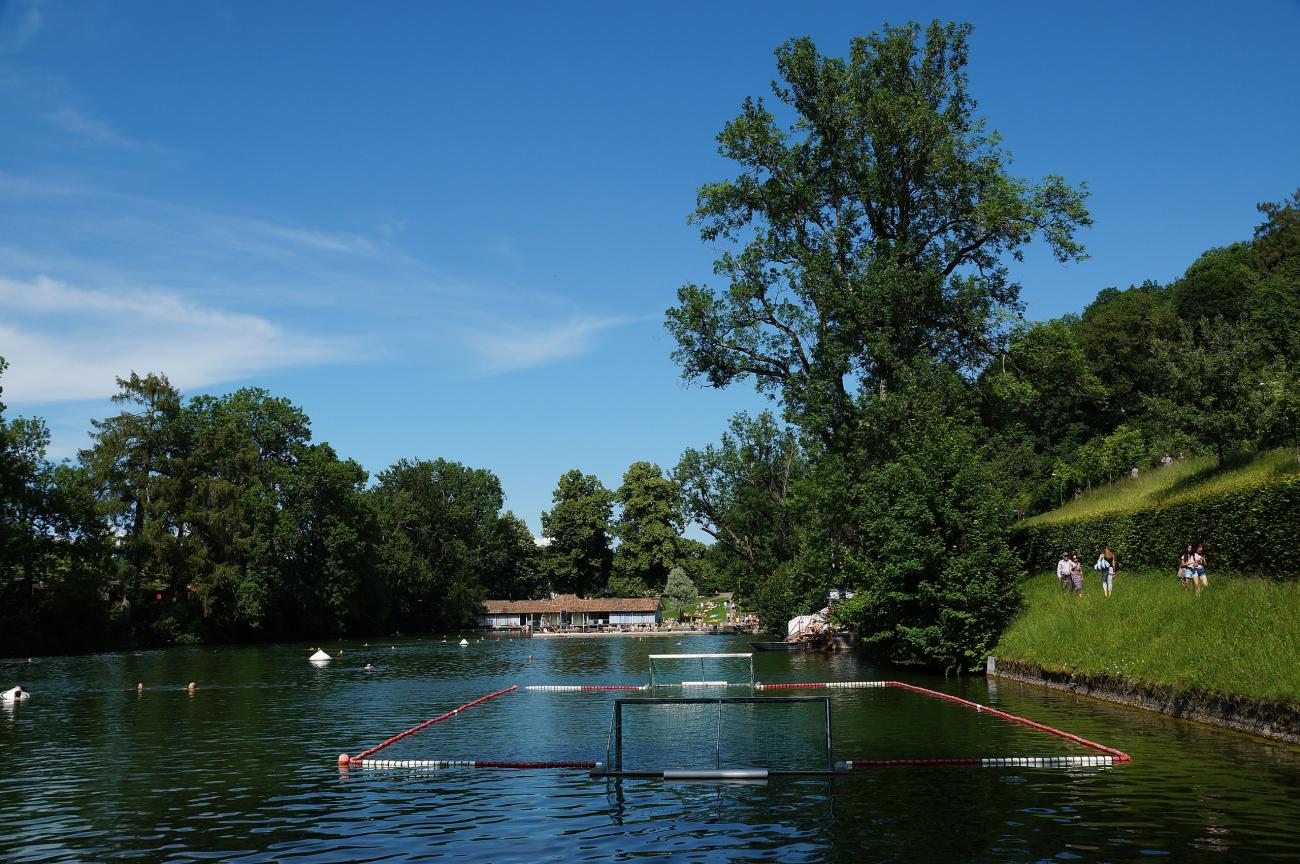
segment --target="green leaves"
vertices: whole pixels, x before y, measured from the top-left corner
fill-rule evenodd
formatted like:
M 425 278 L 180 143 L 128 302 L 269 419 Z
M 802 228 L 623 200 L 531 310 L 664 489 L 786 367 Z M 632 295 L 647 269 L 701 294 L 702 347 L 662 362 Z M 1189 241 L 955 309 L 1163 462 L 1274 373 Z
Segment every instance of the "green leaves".
M 550 542 L 542 555 L 541 570 L 553 591 L 591 596 L 604 588 L 610 577 L 613 554 L 609 546 L 613 501 L 613 497 L 594 475 L 586 475 L 576 468 L 564 473 L 553 495 L 554 508 L 541 516 L 543 534 Z
M 680 534 L 684 526 L 680 506 L 680 490 L 676 483 L 664 477 L 659 466 L 642 461 L 632 464 L 624 474 L 622 484 L 614 496 L 620 513 L 612 529 L 619 543 L 613 558 L 613 572 L 624 580 L 640 580 L 646 589 L 657 590 L 662 589 L 669 573 L 682 559 Z

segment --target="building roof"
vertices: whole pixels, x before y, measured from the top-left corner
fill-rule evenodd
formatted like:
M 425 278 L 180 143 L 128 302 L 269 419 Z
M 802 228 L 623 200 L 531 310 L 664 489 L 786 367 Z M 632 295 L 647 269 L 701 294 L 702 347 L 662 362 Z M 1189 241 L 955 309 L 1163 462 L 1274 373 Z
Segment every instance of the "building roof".
M 487 600 L 484 604 L 486 614 L 518 614 L 580 612 L 592 613 L 599 612 L 656 612 L 660 607 L 659 597 L 647 598 L 600 598 L 584 599 L 570 593 L 545 600 L 512 601 L 508 600 Z

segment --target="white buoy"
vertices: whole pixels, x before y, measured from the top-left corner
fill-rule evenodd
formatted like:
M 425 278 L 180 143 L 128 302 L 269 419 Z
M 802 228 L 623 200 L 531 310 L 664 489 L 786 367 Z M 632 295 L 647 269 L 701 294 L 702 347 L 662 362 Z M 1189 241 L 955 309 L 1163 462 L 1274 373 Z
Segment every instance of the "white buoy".
M 463 647 L 468 646 L 469 642 L 466 639 L 462 638 L 458 644 Z
M 15 703 L 30 698 L 30 694 L 24 691 L 20 685 L 15 687 L 0 694 L 0 701 L 7 703 Z
M 308 658 L 312 662 L 326 662 L 333 659 L 330 655 L 322 650 L 318 650 Z

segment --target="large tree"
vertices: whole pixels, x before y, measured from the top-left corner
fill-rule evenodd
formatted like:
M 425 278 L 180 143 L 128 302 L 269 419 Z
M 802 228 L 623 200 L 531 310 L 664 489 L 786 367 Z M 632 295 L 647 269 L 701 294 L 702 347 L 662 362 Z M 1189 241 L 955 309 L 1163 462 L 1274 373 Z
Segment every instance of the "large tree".
M 499 515 L 504 499 L 499 480 L 492 472 L 441 460 L 400 460 L 380 475 L 374 494 L 382 526 L 381 571 L 394 594 L 396 621 L 402 627 L 437 629 L 472 624 L 480 612 L 485 582 L 489 582 L 495 561 L 491 553 L 499 531 Z
M 181 396 L 165 375 L 131 373 L 128 378 L 117 378 L 119 392 L 111 398 L 125 410 L 104 420 L 91 420 L 93 445 L 80 453 L 80 460 L 88 471 L 113 524 L 121 535 L 128 595 L 165 586 L 181 592 L 188 577 L 178 562 L 188 529 L 182 517 L 190 485 L 185 482 L 187 447 L 182 419 Z
M 543 534 L 549 541 L 542 558 L 542 573 L 555 592 L 589 595 L 604 589 L 611 575 L 612 555 L 610 544 L 613 497 L 596 476 L 585 474 L 575 467 L 561 477 L 553 494 L 553 508 L 541 515 Z
M 662 591 L 669 572 L 682 561 L 681 532 L 683 528 L 679 486 L 664 476 L 659 466 L 644 460 L 632 464 L 624 474 L 622 484 L 614 495 L 620 509 L 612 531 L 619 542 L 613 558 L 613 573 L 627 584 L 640 580 L 649 590 Z
M 913 23 L 852 41 L 848 59 L 822 56 L 809 38 L 791 40 L 776 51 L 780 80 L 772 85 L 781 113 L 752 98 L 718 136 L 720 154 L 738 164 L 739 176 L 701 187 L 694 216 L 704 241 L 730 243 L 714 266 L 728 286 L 720 291 L 691 283 L 678 291 L 679 304 L 666 313 L 685 377 L 720 387 L 751 377 L 762 391 L 780 397 L 793 418 L 831 446 L 854 426 L 861 392 L 887 394 L 916 359 L 934 360 L 962 370 L 978 367 L 993 349 L 1002 317 L 1020 309 L 1019 288 L 1005 264 L 1037 235 L 1062 262 L 1084 256 L 1074 230 L 1090 223 L 1083 191 L 1052 175 L 1036 183 L 1009 174 L 1009 155 L 975 112 L 966 74 L 968 25 L 934 23 L 924 29 Z
M 912 508 L 879 515 L 879 507 L 920 471 L 933 468 L 935 450 L 983 464 L 979 441 L 956 429 L 948 440 L 917 435 L 915 424 L 935 392 L 948 415 L 971 394 L 957 396 L 1002 344 L 1008 319 L 1020 310 L 1019 290 L 1008 265 L 1037 237 L 1063 262 L 1084 257 L 1074 232 L 1090 223 L 1083 189 L 1052 175 L 1036 182 L 1014 177 L 998 135 L 976 114 L 967 79 L 968 24 L 891 27 L 852 42 L 847 59 L 823 56 L 808 38 L 792 40 L 777 50 L 776 110 L 752 98 L 719 135 L 719 153 L 739 166 L 739 176 L 701 187 L 694 219 L 705 241 L 726 244 L 714 267 L 726 288 L 685 285 L 667 316 L 685 378 L 720 387 L 745 379 L 778 400 L 814 452 L 816 482 L 804 497 L 799 558 L 763 588 L 772 612 L 810 603 L 831 583 L 891 586 L 864 594 L 856 621 L 865 626 L 894 610 L 907 609 L 905 628 L 879 645 L 887 656 L 910 663 L 923 657 L 953 668 L 970 667 L 1000 619 L 970 612 L 971 604 L 1003 597 L 1012 574 L 994 569 L 994 585 L 975 585 L 952 562 L 1000 566 L 1009 559 L 1003 535 L 962 528 L 1008 506 L 984 482 L 987 472 L 941 472 L 917 487 Z M 892 544 L 930 543 L 937 524 L 959 546 L 946 557 L 920 556 L 905 571 L 872 555 L 886 525 Z
M 725 569 L 724 588 L 747 598 L 796 552 L 797 541 L 789 499 L 795 484 L 806 474 L 806 457 L 793 431 L 784 427 L 767 411 L 754 418 L 744 413 L 734 416 L 718 444 L 710 444 L 701 450 L 689 448 L 684 452 L 673 475 L 681 490 L 684 513 L 708 534 L 726 554 L 721 561 Z

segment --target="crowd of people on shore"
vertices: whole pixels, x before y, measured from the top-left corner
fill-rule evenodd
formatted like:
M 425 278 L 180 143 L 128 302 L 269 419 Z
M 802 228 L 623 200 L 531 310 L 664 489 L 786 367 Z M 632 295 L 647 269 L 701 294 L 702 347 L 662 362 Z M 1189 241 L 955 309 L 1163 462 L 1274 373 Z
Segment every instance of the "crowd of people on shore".
M 1198 597 L 1208 585 L 1207 562 L 1204 545 L 1188 543 L 1179 558 L 1177 575 L 1186 594 L 1193 589 Z M 1082 595 L 1084 588 L 1084 568 L 1078 553 L 1063 552 L 1058 560 L 1057 573 L 1061 591 Z M 1100 573 L 1103 594 L 1107 597 L 1112 596 L 1117 568 L 1116 556 L 1109 546 L 1103 546 L 1092 568 Z

